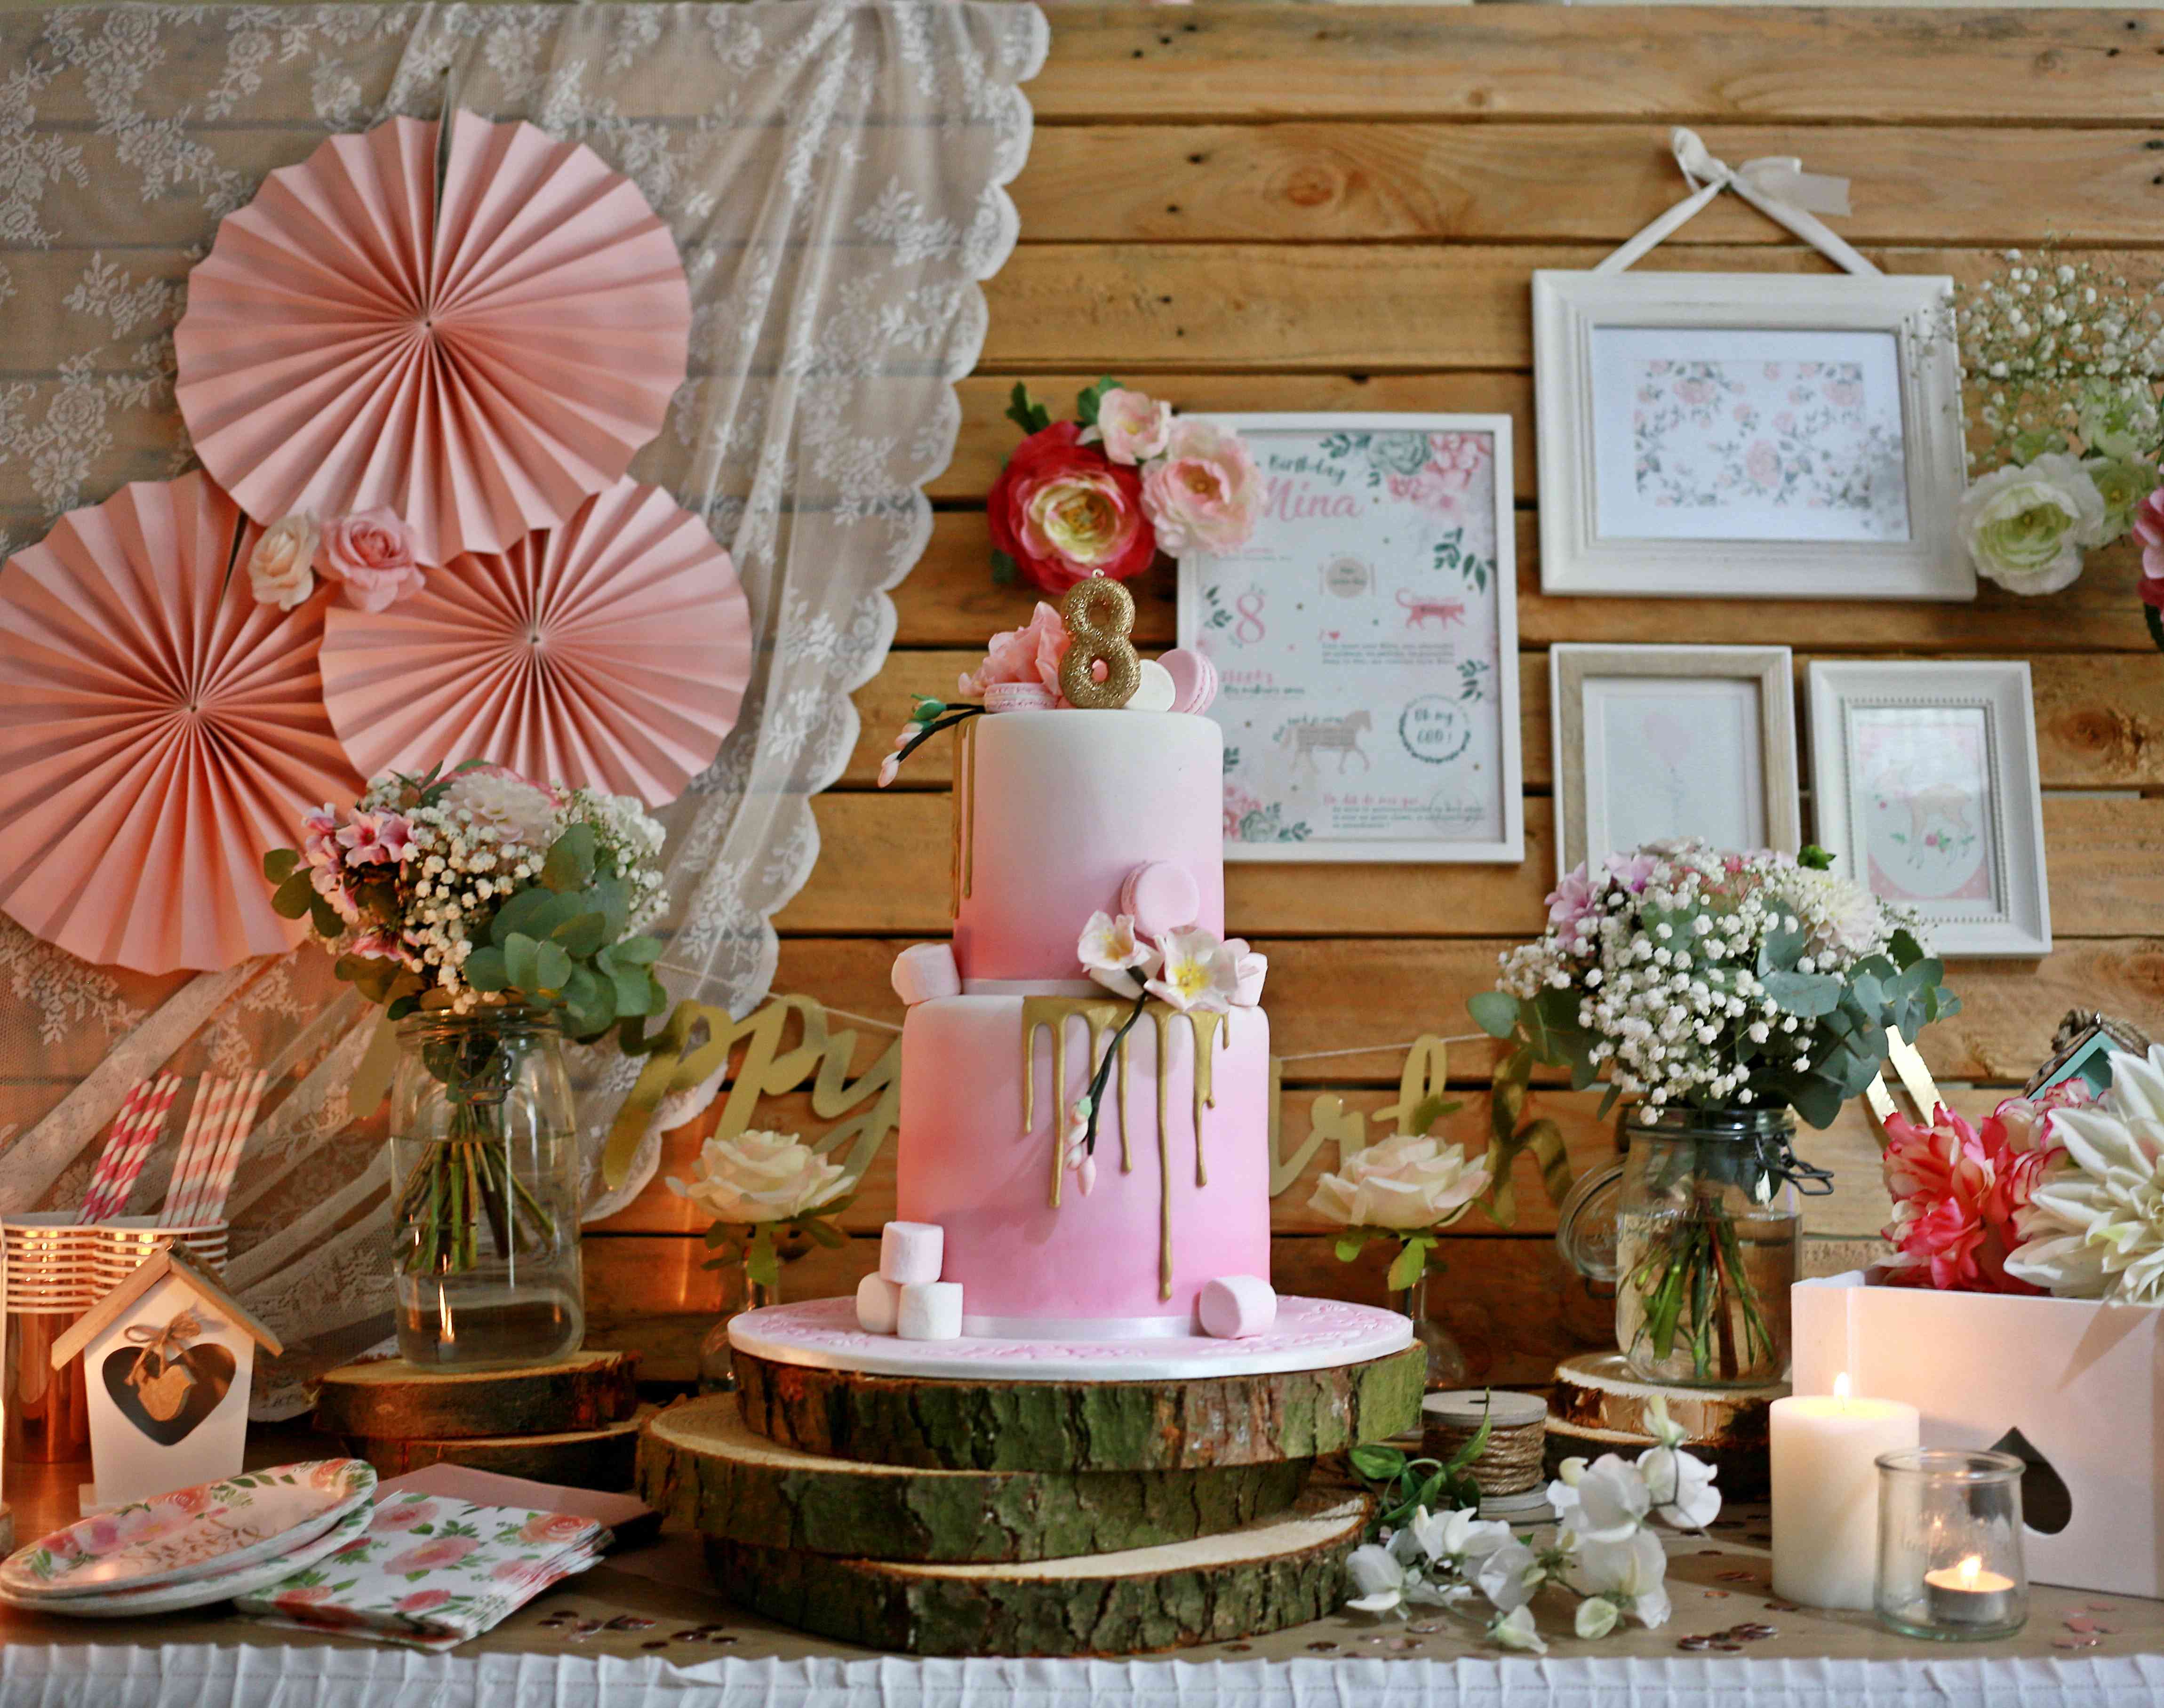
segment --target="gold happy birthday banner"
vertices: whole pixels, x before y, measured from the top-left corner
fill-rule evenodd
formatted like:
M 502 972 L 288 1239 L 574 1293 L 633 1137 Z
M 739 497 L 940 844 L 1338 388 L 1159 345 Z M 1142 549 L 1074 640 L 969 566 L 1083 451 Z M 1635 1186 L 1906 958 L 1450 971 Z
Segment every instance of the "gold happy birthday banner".
M 753 1126 L 760 1099 L 796 1092 L 810 1083 L 813 1113 L 834 1125 L 806 1141 L 822 1154 L 840 1160 L 851 1179 L 862 1177 L 899 1119 L 900 1032 L 869 1066 L 851 1078 L 860 1033 L 854 1028 L 831 1029 L 826 1008 L 809 996 L 777 996 L 741 1021 L 710 1005 L 685 1001 L 673 1011 L 612 1127 L 603 1164 L 605 1182 L 612 1189 L 622 1184 L 654 1113 L 669 1096 L 692 1090 L 725 1069 L 740 1047 L 742 1056 L 731 1076 L 716 1136 L 733 1138 Z M 1321 1092 L 1310 1105 L 1310 1131 L 1292 1156 L 1284 1154 L 1282 1058 L 1271 1058 L 1270 1191 L 1273 1198 L 1292 1188 L 1326 1144 L 1337 1145 L 1337 1166 L 1383 1136 L 1425 1135 L 1458 1104 L 1448 1099 L 1447 1040 L 1426 1034 L 1406 1051 L 1396 1101 L 1370 1113 L 1347 1108 L 1342 1095 Z M 1543 1118 L 1520 1124 L 1528 1090 L 1522 1078 L 1499 1077 L 1493 1087 L 1488 1153 L 1494 1164 L 1489 1189 L 1480 1201 L 1500 1225 L 1515 1220 L 1514 1165 L 1521 1153 L 1535 1157 L 1547 1196 L 1559 1204 L 1573 1180 L 1563 1138 L 1555 1122 Z M 798 1042 L 785 1046 L 791 1016 L 797 1023 Z

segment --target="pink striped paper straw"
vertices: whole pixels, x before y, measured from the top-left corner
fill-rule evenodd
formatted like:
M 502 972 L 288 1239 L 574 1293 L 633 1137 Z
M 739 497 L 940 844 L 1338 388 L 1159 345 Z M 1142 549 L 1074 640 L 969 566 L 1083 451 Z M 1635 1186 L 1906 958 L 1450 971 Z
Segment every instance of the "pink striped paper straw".
M 79 1223 L 95 1219 L 108 1190 L 121 1154 L 125 1151 L 135 1123 L 155 1084 L 151 1077 L 139 1081 L 122 1104 L 96 1165 L 78 1213 Z
M 268 1072 L 258 1070 L 249 1087 L 245 1101 L 229 1122 L 215 1158 L 207 1186 L 192 1209 L 192 1219 L 202 1223 L 214 1223 L 221 1220 L 242 1153 L 251 1133 L 260 1104 L 267 1087 Z
M 197 1108 L 203 1112 L 200 1123 L 192 1117 L 188 1131 L 168 1184 L 165 1205 L 157 1220 L 160 1227 L 183 1226 L 194 1196 L 200 1190 L 217 1133 L 221 1132 L 234 1083 L 207 1075 L 199 1085 Z
M 114 1173 L 95 1219 L 102 1220 L 121 1213 L 148 1157 L 163 1130 L 166 1117 L 181 1083 L 176 1075 L 166 1075 L 157 1083 L 146 1108 L 139 1115 L 127 1148 L 117 1159 Z

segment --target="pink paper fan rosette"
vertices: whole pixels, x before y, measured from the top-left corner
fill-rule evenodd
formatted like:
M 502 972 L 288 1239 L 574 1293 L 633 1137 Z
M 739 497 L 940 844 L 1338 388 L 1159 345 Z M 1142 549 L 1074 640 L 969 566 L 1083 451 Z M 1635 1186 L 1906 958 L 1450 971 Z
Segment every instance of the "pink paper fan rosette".
M 653 806 L 674 799 L 714 758 L 737 717 L 753 660 L 748 607 L 729 557 L 700 521 L 659 488 L 622 481 L 586 503 L 565 528 L 533 533 L 507 553 L 463 556 L 429 575 L 426 590 L 376 614 L 340 605 L 329 610 L 323 654 L 325 702 L 352 763 L 365 775 L 483 757 L 533 776 L 638 796 Z
M 300 810 L 359 789 L 322 707 L 318 655 L 323 631 L 320 602 L 286 613 L 255 601 L 244 565 L 258 530 L 248 525 L 229 574 L 244 518 L 232 500 L 198 472 L 167 483 L 133 483 L 102 504 L 65 515 L 46 539 L 0 566 L 0 907 L 31 932 L 84 959 L 150 972 L 220 969 L 297 943 L 305 927 L 274 914 L 260 864 L 264 853 L 292 841 Z
M 436 189 L 437 124 L 406 118 L 324 141 L 302 164 L 271 172 L 252 203 L 223 219 L 210 254 L 189 275 L 187 308 L 176 332 L 178 402 L 202 463 L 259 523 L 305 511 L 318 518 L 386 506 L 412 525 L 422 563 L 508 548 L 533 529 L 556 525 L 625 472 L 634 453 L 658 433 L 687 366 L 690 291 L 673 239 L 635 186 L 582 145 L 556 141 L 525 122 L 496 124 L 456 113 L 439 206 Z

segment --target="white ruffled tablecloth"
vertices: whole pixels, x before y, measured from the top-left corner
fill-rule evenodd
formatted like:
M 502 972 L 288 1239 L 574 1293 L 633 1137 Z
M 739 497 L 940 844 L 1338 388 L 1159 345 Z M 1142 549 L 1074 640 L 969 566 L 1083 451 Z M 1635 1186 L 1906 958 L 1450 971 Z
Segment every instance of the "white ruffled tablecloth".
M 1070 1662 L 1004 1660 L 715 1660 L 685 1669 L 652 1658 L 488 1654 L 466 1658 L 392 1651 L 221 1647 L 34 1646 L 14 1642 L 0 1650 L 0 1705 L 13 1708 L 141 1708 L 169 1704 L 265 1708 L 642 1708 L 644 1704 L 715 1704 L 729 1707 L 969 1708 L 1008 1701 L 1042 1708 L 1132 1703 L 1161 1708 L 1754 1708 L 1757 1704 L 1837 1708 L 2146 1708 L 2164 1700 L 2164 1657 L 2146 1655 L 2049 1659 L 1940 1658 L 1904 1661 L 1701 1659 L 1294 1660 L 1286 1662 Z

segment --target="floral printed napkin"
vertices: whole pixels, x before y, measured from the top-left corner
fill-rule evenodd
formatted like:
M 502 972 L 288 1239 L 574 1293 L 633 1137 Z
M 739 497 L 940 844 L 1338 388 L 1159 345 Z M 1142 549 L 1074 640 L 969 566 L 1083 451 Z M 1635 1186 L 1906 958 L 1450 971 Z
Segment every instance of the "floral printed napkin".
M 342 1550 L 260 1592 L 236 1599 L 239 1610 L 271 1623 L 338 1632 L 433 1649 L 448 1649 L 490 1629 L 543 1590 L 596 1563 L 612 1533 L 593 1520 L 545 1511 L 477 1505 L 448 1496 L 410 1492 L 381 1500 L 367 1533 Z

